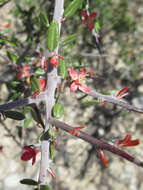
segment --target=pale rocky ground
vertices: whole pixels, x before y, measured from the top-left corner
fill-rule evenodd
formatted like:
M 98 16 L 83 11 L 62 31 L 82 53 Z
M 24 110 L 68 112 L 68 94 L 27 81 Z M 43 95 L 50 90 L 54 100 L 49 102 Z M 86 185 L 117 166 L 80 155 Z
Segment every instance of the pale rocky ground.
M 56 176 L 55 180 L 51 182 L 50 177 L 48 180 L 53 188 L 51 189 L 58 190 L 116 190 L 143 190 L 143 169 L 138 167 L 127 161 L 107 152 L 105 153 L 110 164 L 108 168 L 104 167 L 96 155 L 96 151 L 92 154 L 87 165 L 84 176 L 80 175 L 85 166 L 85 162 L 91 149 L 91 145 L 75 137 L 72 137 L 64 132 L 60 131 L 61 135 L 58 138 L 58 148 L 55 154 L 55 165 L 54 165 Z M 8 136 L 8 132 L 4 128 L 2 124 L 0 124 L 1 131 L 0 136 L 0 143 L 4 148 L 2 152 L 0 152 L 0 161 L 1 165 L 0 170 L 0 190 L 26 190 L 30 188 L 20 184 L 19 181 L 24 178 L 30 178 L 37 179 L 38 177 L 40 154 L 37 159 L 37 163 L 32 167 L 31 162 L 25 163 L 20 160 L 21 150 L 13 140 L 12 138 Z M 127 132 L 132 133 L 134 139 L 139 137 L 141 142 L 139 146 L 132 148 L 127 148 L 128 151 L 143 161 L 143 129 L 142 127 L 143 119 L 142 115 L 131 112 L 124 117 L 116 117 L 113 121 L 112 126 L 109 133 L 105 135 L 105 131 L 106 130 L 101 128 L 97 129 L 101 137 L 106 136 L 107 139 L 111 139 L 114 137 L 124 137 Z M 68 98 L 69 90 L 66 90 L 64 99 L 65 109 L 65 114 L 62 120 L 74 126 L 84 125 L 88 122 L 90 117 L 96 112 L 93 106 L 86 108 L 83 110 L 79 110 L 80 107 L 75 94 L 71 94 Z M 8 119 L 5 123 L 8 128 L 10 129 L 12 134 L 15 134 L 15 126 L 20 124 Z M 1 85 L 0 99 L 5 100 L 8 94 L 6 86 L 3 82 Z M 143 98 L 132 97 L 132 104 L 143 108 Z M 31 142 L 28 138 L 32 139 L 33 144 L 36 138 L 34 130 L 28 134 L 24 134 L 25 141 Z M 98 126 L 93 124 L 88 124 L 84 130 L 91 134 Z M 5 23 L 3 15 L 8 14 L 9 4 L 4 11 L 2 9 L 0 20 L 1 23 Z M 120 59 L 115 66 L 116 70 L 125 66 Z M 6 70 L 5 66 L 1 63 L 0 72 L 2 73 Z M 143 85 L 139 85 L 138 91 L 143 94 Z M 142 81 L 143 74 L 143 70 L 140 74 L 140 78 Z M 106 120 L 100 116 L 104 123 Z M 114 62 L 112 57 L 110 63 Z M 96 113 L 94 116 L 94 120 L 96 120 Z M 40 129 L 35 132 L 40 133 Z M 114 47 L 112 53 L 114 53 L 115 49 Z M 112 46 L 116 47 L 116 43 Z M 140 12 L 143 14 L 140 7 Z M 72 105 L 69 108 L 68 105 Z

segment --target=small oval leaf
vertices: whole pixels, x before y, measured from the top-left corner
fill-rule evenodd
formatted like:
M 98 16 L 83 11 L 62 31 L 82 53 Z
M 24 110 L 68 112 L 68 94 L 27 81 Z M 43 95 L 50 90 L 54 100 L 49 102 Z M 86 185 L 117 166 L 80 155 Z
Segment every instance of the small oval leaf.
M 15 111 L 5 111 L 4 114 L 6 117 L 12 119 L 17 120 L 21 120 L 25 119 L 25 117 L 23 113 Z
M 64 38 L 60 43 L 61 46 L 65 46 L 76 41 L 78 36 L 76 35 L 78 34 L 71 34 L 73 35 L 69 35 L 69 36 Z
M 53 20 L 50 24 L 49 28 L 48 29 L 47 42 L 46 40 L 47 44 L 47 48 L 51 51 L 54 51 L 52 50 L 56 49 L 57 46 L 59 41 L 59 29 L 58 22 L 55 20 Z
M 60 59 L 59 68 L 60 72 L 60 76 L 63 78 L 66 78 L 68 75 L 68 68 L 67 64 L 65 60 Z
M 45 74 L 45 70 L 40 68 L 37 68 L 35 72 L 33 73 L 36 75 L 44 75 Z
M 61 118 L 64 113 L 64 108 L 60 103 L 59 105 L 58 103 L 54 105 L 53 109 L 53 113 L 54 117 L 58 119 Z
M 40 185 L 39 190 L 50 190 L 49 186 L 47 185 Z
M 50 158 L 53 162 L 54 158 L 54 143 L 52 141 L 50 144 Z
M 13 52 L 9 51 L 7 51 L 7 55 L 12 62 L 15 63 L 16 63 L 17 59 L 17 57 Z
M 47 16 L 45 12 L 41 11 L 40 14 L 40 19 L 41 23 L 47 27 L 49 26 L 49 22 Z
M 40 85 L 38 79 L 37 80 L 36 76 L 31 76 L 30 81 L 32 92 L 36 92 L 36 91 L 40 90 Z
M 80 104 L 82 105 L 88 106 L 98 104 L 100 102 L 97 100 L 91 100 L 83 102 Z
M 35 185 L 33 186 L 38 185 L 38 182 L 32 179 L 24 179 L 20 180 L 21 185 L 22 184 L 29 185 Z
M 77 10 L 81 8 L 83 0 L 73 0 L 69 5 L 66 9 L 65 7 L 64 16 L 65 18 L 69 18 L 75 14 Z
M 32 120 L 32 117 L 28 118 L 24 121 L 24 128 L 27 128 L 30 124 Z

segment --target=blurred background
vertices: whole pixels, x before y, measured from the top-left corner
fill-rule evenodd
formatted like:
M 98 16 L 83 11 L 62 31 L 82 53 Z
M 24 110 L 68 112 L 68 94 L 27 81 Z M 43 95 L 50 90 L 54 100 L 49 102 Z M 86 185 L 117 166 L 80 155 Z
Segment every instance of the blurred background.
M 90 31 L 87 26 L 81 23 L 81 18 L 80 11 L 70 19 L 65 21 L 62 25 L 60 48 L 59 52 L 65 59 L 69 67 L 85 67 L 94 71 L 94 77 L 87 79 L 88 86 L 98 92 L 115 96 L 124 86 L 131 86 L 128 90 L 129 94 L 123 99 L 127 102 L 138 107 L 143 107 L 143 40 L 142 36 L 143 30 L 143 6 L 141 0 L 132 1 L 124 0 L 119 0 L 115 1 L 111 0 L 89 0 L 89 11 L 98 13 L 95 22 L 99 24 L 100 44 L 102 55 L 101 57 Z M 16 68 L 27 64 L 31 65 L 31 73 L 36 72 L 34 65 L 39 66 L 41 56 L 45 49 L 45 44 L 47 32 L 47 24 L 42 15 L 41 11 L 45 13 L 50 21 L 52 20 L 54 5 L 53 0 L 7 0 L 9 1 L 0 0 L 0 104 L 30 95 L 29 94 L 29 86 L 26 86 L 25 79 L 17 80 L 17 75 Z M 55 152 L 55 157 L 53 166 L 56 176 L 55 181 L 49 177 L 47 180 L 53 190 L 58 190 L 115 190 L 143 190 L 143 169 L 108 152 L 104 152 L 110 165 L 107 168 L 103 165 L 97 153 L 95 147 L 83 141 L 60 130 L 57 139 L 58 146 Z M 67 123 L 73 126 L 85 126 L 84 131 L 97 138 L 100 138 L 110 142 L 114 140 L 124 138 L 127 133 L 131 133 L 133 139 L 140 138 L 140 146 L 127 148 L 124 150 L 143 161 L 143 115 L 132 112 L 128 113 L 123 109 L 118 106 L 106 103 L 104 107 L 100 102 L 92 105 L 83 103 L 93 98 L 89 97 L 83 97 L 83 93 L 70 93 L 68 86 L 61 95 L 60 99 L 65 111 L 62 120 Z M 17 121 L 8 119 L 0 121 L 0 161 L 1 165 L 0 170 L 0 190 L 20 190 L 33 189 L 18 183 L 22 178 L 32 178 L 37 180 L 39 171 L 40 155 L 38 155 L 36 164 L 32 166 L 31 161 L 25 162 L 20 160 L 23 145 L 35 144 L 42 130 L 32 118 L 33 116 L 29 110 L 20 108 L 19 110 L 23 112 L 26 116 L 26 121 Z M 75 33 L 75 37 L 70 43 L 64 43 L 64 38 Z M 39 107 L 44 117 L 44 105 L 42 102 Z M 65 8 L 70 2 L 70 0 L 65 0 Z M 86 8 L 84 2 L 82 9 Z

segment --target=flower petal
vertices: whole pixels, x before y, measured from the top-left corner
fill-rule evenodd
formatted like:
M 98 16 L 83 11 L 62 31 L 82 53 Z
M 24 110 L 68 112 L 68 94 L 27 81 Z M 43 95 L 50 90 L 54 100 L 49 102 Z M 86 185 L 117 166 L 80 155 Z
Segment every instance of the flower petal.
M 70 68 L 69 71 L 70 76 L 72 80 L 76 80 L 78 78 L 78 74 L 76 72 L 73 68 Z
M 86 68 L 83 68 L 83 70 L 79 75 L 78 77 L 80 78 L 84 78 L 85 77 L 87 72 Z
M 33 154 L 30 152 L 24 152 L 21 157 L 21 160 L 26 161 L 30 160 L 31 158 L 32 160 Z
M 82 10 L 81 13 L 82 16 L 84 17 L 88 17 L 88 15 L 86 10 Z
M 32 160 L 32 164 L 33 166 L 36 160 L 36 154 L 34 154 Z
M 77 91 L 78 85 L 77 86 L 75 82 L 71 82 L 73 83 L 70 85 L 70 91 L 73 92 Z
M 33 148 L 29 147 L 31 146 L 26 146 L 24 147 L 23 148 L 23 149 L 31 152 L 32 150 L 33 152 Z
M 105 156 L 103 150 L 99 149 L 99 154 L 101 159 L 103 163 L 106 167 L 109 165 L 108 161 L 107 161 Z
M 94 27 L 94 22 L 92 20 L 88 22 L 88 27 L 92 30 Z
M 129 86 L 127 86 L 125 87 L 119 91 L 117 95 L 115 96 L 118 97 L 121 95 L 122 91 L 123 92 L 129 88 L 131 87 Z
M 89 93 L 90 91 L 90 89 L 85 85 L 81 84 L 80 86 L 79 84 L 79 90 L 80 90 L 85 93 Z
M 93 19 L 97 17 L 97 13 L 96 12 L 92 12 L 94 13 L 91 13 L 89 17 Z

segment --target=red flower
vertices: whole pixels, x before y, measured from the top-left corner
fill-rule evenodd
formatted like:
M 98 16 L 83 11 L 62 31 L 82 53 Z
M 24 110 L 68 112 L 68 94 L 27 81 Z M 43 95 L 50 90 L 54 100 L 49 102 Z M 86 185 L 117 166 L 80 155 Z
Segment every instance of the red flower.
M 9 28 L 10 24 L 9 23 L 2 26 L 0 24 L 0 31 L 6 28 Z
M 123 140 L 118 140 L 120 141 L 115 142 L 115 146 L 121 146 L 125 147 L 130 146 L 135 146 L 139 144 L 140 144 L 140 140 L 139 139 L 133 140 L 131 140 L 131 134 L 127 134 Z
M 106 167 L 109 165 L 108 161 L 107 161 L 103 151 L 102 149 L 99 149 L 99 154 L 101 159 L 103 163 Z
M 55 56 L 51 58 L 50 61 L 51 65 L 55 66 L 54 67 L 58 65 L 59 63 L 59 59 Z
M 30 160 L 31 158 L 32 160 L 32 166 L 34 164 L 36 160 L 36 156 L 40 151 L 34 148 L 27 146 L 26 146 L 22 149 L 28 150 L 22 154 L 21 159 L 21 160 L 26 161 Z
M 117 95 L 115 96 L 120 99 L 121 98 L 122 98 L 128 95 L 128 92 L 124 93 L 123 92 L 129 88 L 131 87 L 127 86 L 125 87 L 119 91 Z
M 18 73 L 17 78 L 20 79 L 24 76 L 24 77 L 29 78 L 30 78 L 29 65 L 28 64 L 22 67 L 18 67 L 17 70 Z
M 139 139 L 133 140 L 131 140 L 131 134 L 127 134 L 123 140 L 116 141 L 114 144 L 116 147 L 120 146 L 124 147 L 131 146 L 135 146 L 139 144 L 140 144 L 140 140 Z M 100 157 L 104 165 L 107 166 L 109 165 L 104 154 L 103 150 L 100 149 L 99 152 Z
M 59 63 L 59 59 L 57 58 L 61 58 L 63 61 L 64 59 L 61 55 L 57 54 L 53 54 L 55 55 L 52 57 L 51 56 L 50 62 L 54 67 L 58 65 Z
M 44 90 L 46 86 L 46 80 L 45 79 L 41 79 L 39 80 L 41 91 L 45 91 Z
M 79 74 L 77 74 L 73 68 L 70 68 L 69 71 L 70 76 L 72 80 L 71 86 L 70 87 L 70 91 L 73 92 L 77 91 L 78 87 L 79 89 L 80 90 L 85 93 L 89 93 L 90 91 L 90 89 L 83 83 L 85 83 L 84 79 L 86 75 L 86 68 L 84 68 L 82 72 Z
M 87 24 L 90 30 L 92 30 L 94 28 L 94 24 L 93 20 L 97 17 L 97 13 L 94 12 L 89 15 L 87 12 L 88 11 L 83 10 L 81 11 L 82 19 L 82 24 Z
M 78 132 L 74 130 L 70 130 L 69 133 L 70 133 L 74 136 L 77 136 L 79 133 Z M 84 126 L 81 126 L 77 127 L 72 127 L 75 129 L 81 129 L 86 128 Z
M 48 67 L 48 63 L 46 57 L 44 55 L 41 59 L 40 66 L 41 64 L 41 69 L 44 69 L 46 71 Z
M 52 178 L 53 179 L 55 179 L 55 174 L 50 167 L 49 169 L 48 167 L 48 171 Z

